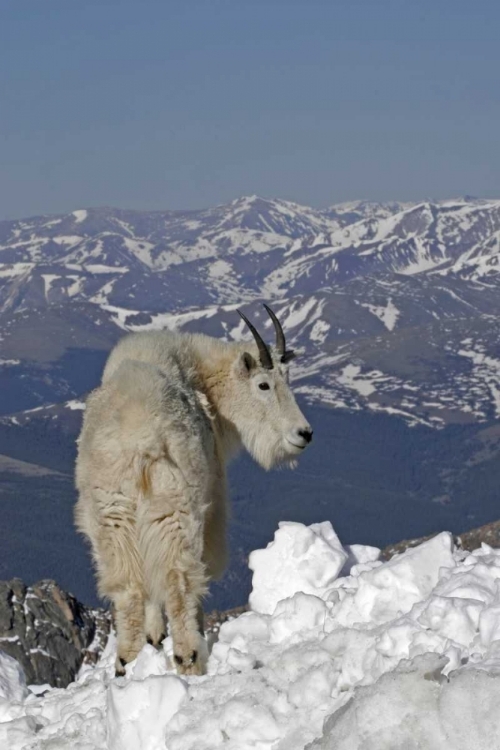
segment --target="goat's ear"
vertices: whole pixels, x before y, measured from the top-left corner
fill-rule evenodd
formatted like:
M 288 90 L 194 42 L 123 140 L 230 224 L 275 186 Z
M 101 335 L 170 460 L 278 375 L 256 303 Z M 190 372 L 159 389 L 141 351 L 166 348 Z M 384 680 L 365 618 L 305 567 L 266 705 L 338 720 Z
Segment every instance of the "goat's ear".
M 257 363 L 253 356 L 247 352 L 242 352 L 235 361 L 233 366 L 233 370 L 237 377 L 244 378 L 248 378 L 252 371 L 257 367 Z

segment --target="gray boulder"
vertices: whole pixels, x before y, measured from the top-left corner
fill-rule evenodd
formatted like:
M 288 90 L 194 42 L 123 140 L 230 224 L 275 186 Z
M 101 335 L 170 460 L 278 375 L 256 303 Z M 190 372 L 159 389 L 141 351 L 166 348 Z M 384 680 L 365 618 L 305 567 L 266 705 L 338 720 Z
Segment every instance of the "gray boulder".
M 111 614 L 103 609 L 87 607 L 59 587 L 55 581 L 44 580 L 27 587 L 19 578 L 8 581 L 0 581 L 0 649 L 16 659 L 23 666 L 27 684 L 49 684 L 55 687 L 65 687 L 74 680 L 82 664 L 96 662 L 105 647 L 111 627 Z

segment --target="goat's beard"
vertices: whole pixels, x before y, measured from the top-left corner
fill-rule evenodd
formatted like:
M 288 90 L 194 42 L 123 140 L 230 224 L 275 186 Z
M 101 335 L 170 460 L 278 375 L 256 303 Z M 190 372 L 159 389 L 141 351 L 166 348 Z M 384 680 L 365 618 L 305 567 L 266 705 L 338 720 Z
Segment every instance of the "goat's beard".
M 285 458 L 280 462 L 275 464 L 272 468 L 279 470 L 295 470 L 298 466 L 298 459 L 291 457 Z
M 297 465 L 297 458 L 296 454 L 290 454 L 286 449 L 284 439 L 278 435 L 272 435 L 272 440 L 269 439 L 270 436 L 261 432 L 245 436 L 242 442 L 246 449 L 258 464 L 266 470 L 277 468 L 287 468 L 294 469 Z

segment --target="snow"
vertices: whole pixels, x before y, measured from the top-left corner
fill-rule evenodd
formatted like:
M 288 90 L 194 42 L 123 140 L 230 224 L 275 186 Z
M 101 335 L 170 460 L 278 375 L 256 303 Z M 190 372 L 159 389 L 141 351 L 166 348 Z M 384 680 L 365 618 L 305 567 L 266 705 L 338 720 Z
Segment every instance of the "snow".
M 374 315 L 380 319 L 387 329 L 387 330 L 392 331 L 395 326 L 400 313 L 399 309 L 394 304 L 390 298 L 389 298 L 385 307 L 373 305 L 366 303 L 361 303 L 361 306 L 366 308 Z
M 68 297 L 72 297 L 80 293 L 82 289 L 84 280 L 80 277 L 71 275 L 67 277 L 73 281 L 66 289 L 66 294 L 67 292 Z
M 0 650 L 0 718 L 2 714 L 2 710 L 8 702 L 15 701 L 22 701 L 27 695 L 27 689 L 22 668 L 16 660 Z
M 329 522 L 308 526 L 282 522 L 268 547 L 252 552 L 253 587 L 249 611 L 222 625 L 208 662 L 208 676 L 180 678 L 171 668 L 171 638 L 164 640 L 162 651 L 146 645 L 123 677 L 113 678 L 116 641 L 112 635 L 97 667 L 86 666 L 75 683 L 64 689 L 51 689 L 41 695 L 29 694 L 16 661 L 0 653 L 0 746 L 15 750 L 247 750 L 418 750 L 491 750 L 499 745 L 500 726 L 500 551 L 484 545 L 470 554 L 455 548 L 451 534 L 444 532 L 385 563 L 378 559 L 379 550 L 363 545 L 343 546 Z
M 186 699 L 188 690 L 185 682 L 175 676 L 163 675 L 149 675 L 140 680 L 133 679 L 121 685 L 117 680 L 111 683 L 107 696 L 107 733 L 109 750 L 156 750 L 161 747 L 166 725 Z
M 85 403 L 79 400 L 76 399 L 65 402 L 65 407 L 70 409 L 71 410 L 85 410 Z
M 271 615 L 282 598 L 292 596 L 298 592 L 323 596 L 335 580 L 347 559 L 347 555 L 340 544 L 337 536 L 328 522 L 313 525 L 306 527 L 299 523 L 281 522 L 274 539 L 265 550 L 257 550 L 250 554 L 249 567 L 254 572 L 253 581 L 253 589 L 249 602 L 252 610 Z
M 323 737 L 310 745 L 310 750 L 356 750 L 364 748 L 371 750 L 389 750 L 393 748 L 408 750 L 472 750 L 491 750 L 497 746 L 500 735 L 500 715 L 497 710 L 500 697 L 500 678 L 479 670 L 471 669 L 453 673 L 449 681 L 440 681 L 439 673 L 442 662 L 439 656 L 429 655 L 418 657 L 411 663 L 403 663 L 393 672 L 382 676 L 376 685 L 359 689 L 355 697 L 345 708 L 326 722 Z
M 223 278 L 233 272 L 233 268 L 230 264 L 223 260 L 217 260 L 212 263 L 209 268 L 209 276 L 214 279 L 219 278 Z
M 500 360 L 485 354 L 482 346 L 478 345 L 475 349 L 460 349 L 457 353 L 461 356 L 469 358 L 473 366 L 475 378 L 484 383 L 489 390 L 491 397 L 492 403 L 495 409 L 496 417 L 500 416 Z
M 434 259 L 431 254 L 431 251 L 426 242 L 427 241 L 415 236 L 414 241 L 418 251 L 414 260 L 410 263 L 406 263 L 401 267 L 396 270 L 403 275 L 417 275 L 430 270 L 437 268 L 445 262 L 446 258 L 443 252 L 443 257 L 438 259 Z
M 111 266 L 100 264 L 88 264 L 84 266 L 85 270 L 92 274 L 113 274 L 118 273 L 123 274 L 129 272 L 129 269 L 127 267 L 119 266 Z
M 141 238 L 136 238 L 132 239 L 127 237 L 122 237 L 123 242 L 129 251 L 133 253 L 139 260 L 149 267 L 153 267 L 153 262 L 151 256 L 151 251 L 154 247 L 154 244 Z
M 0 264 L 0 278 L 9 278 L 19 276 L 25 274 L 31 270 L 35 265 L 31 263 L 15 263 L 13 264 Z
M 80 243 L 83 239 L 83 237 L 76 235 L 68 236 L 62 235 L 60 236 L 56 236 L 52 237 L 52 242 L 53 240 L 56 244 L 63 245 L 68 245 L 71 247 L 76 245 Z
M 44 282 L 44 293 L 46 300 L 48 297 L 48 295 L 54 282 L 62 277 L 52 274 L 42 274 L 41 276 Z
M 173 313 L 159 313 L 150 315 L 151 321 L 148 323 L 133 325 L 127 323 L 127 319 L 131 316 L 137 315 L 139 311 L 100 303 L 101 309 L 112 314 L 112 321 L 121 328 L 125 330 L 134 332 L 139 331 L 167 329 L 173 331 L 180 329 L 185 325 L 193 321 L 205 318 L 209 319 L 215 316 L 219 311 L 234 311 L 238 306 L 237 304 L 209 307 L 177 314 Z
M 323 320 L 316 320 L 311 330 L 310 335 L 310 339 L 315 342 L 321 344 L 325 342 L 328 333 L 330 329 L 330 324 Z
M 283 317 L 283 310 L 278 316 L 280 319 L 284 328 L 291 328 L 305 322 L 309 318 L 309 314 L 317 303 L 317 301 L 314 297 L 310 297 L 305 303 L 301 304 L 300 302 L 292 304 L 288 313 L 287 317 Z
M 336 379 L 339 383 L 357 391 L 361 395 L 366 397 L 377 391 L 372 381 L 369 377 L 361 376 L 361 366 L 350 364 L 343 368 L 341 375 Z
M 88 214 L 87 210 L 82 209 L 80 210 L 76 210 L 72 212 L 72 216 L 73 215 L 75 219 L 75 223 L 80 223 L 82 222 L 87 218 Z

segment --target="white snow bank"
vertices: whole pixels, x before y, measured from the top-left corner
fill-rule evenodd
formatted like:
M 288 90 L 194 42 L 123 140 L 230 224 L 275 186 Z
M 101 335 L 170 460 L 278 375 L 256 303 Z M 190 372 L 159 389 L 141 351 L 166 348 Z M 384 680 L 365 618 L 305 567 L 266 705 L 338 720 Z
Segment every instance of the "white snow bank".
M 9 706 L 12 701 L 22 701 L 28 694 L 23 669 L 17 661 L 2 651 L 0 651 L 0 722 L 5 720 L 3 717 L 9 715 Z
M 500 680 L 498 676 L 473 668 L 453 672 L 448 680 L 443 680 L 440 674 L 444 660 L 436 655 L 427 654 L 409 662 L 402 662 L 395 671 L 385 674 L 372 686 L 359 688 L 349 703 L 325 722 L 323 737 L 310 745 L 310 750 L 389 750 L 393 748 L 408 750 L 491 750 L 499 746 L 500 730 Z
M 394 619 L 399 615 L 409 612 L 414 604 L 427 598 L 438 582 L 442 568 L 452 568 L 455 564 L 452 552 L 453 544 L 451 534 L 444 532 L 428 542 L 407 551 L 404 555 L 396 557 L 384 564 L 366 569 L 361 575 L 338 580 L 333 586 L 339 591 L 340 601 L 335 614 L 338 624 L 348 627 L 364 622 L 371 627 Z
M 253 588 L 249 602 L 252 610 L 271 615 L 279 601 L 296 593 L 301 592 L 323 596 L 333 584 L 348 557 L 330 523 L 326 522 L 307 527 L 299 523 L 281 522 L 273 542 L 264 550 L 253 551 L 249 558 L 249 568 L 254 571 Z
M 393 750 L 397 748 L 435 750 L 492 750 L 500 741 L 500 551 L 485 546 L 471 554 L 454 550 L 451 534 L 444 533 L 383 564 L 376 549 L 357 544 L 344 550 L 329 522 L 310 526 L 284 522 L 267 548 L 251 554 L 253 572 L 252 610 L 224 624 L 211 654 L 206 677 L 178 678 L 169 667 L 170 639 L 166 639 L 162 653 L 147 645 L 122 679 L 113 677 L 114 645 L 112 640 L 97 668 L 84 670 L 78 681 L 64 690 L 52 690 L 42 696 L 28 695 L 21 676 L 9 660 L 0 660 L 0 685 L 4 685 L 0 719 L 0 746 L 15 750 L 163 750 L 272 750 Z
M 108 693 L 107 710 L 108 740 L 110 750 L 155 750 L 162 747 L 162 741 L 167 723 L 178 710 L 186 697 L 187 687 L 184 681 L 173 675 L 151 675 L 142 680 L 131 680 L 122 686 L 116 681 L 111 683 Z

